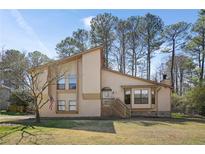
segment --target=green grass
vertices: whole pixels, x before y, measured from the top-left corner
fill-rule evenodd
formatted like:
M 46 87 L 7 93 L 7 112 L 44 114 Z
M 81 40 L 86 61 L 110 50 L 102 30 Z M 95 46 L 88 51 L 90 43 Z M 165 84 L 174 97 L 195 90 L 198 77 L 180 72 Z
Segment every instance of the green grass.
M 4 110 L 1 110 L 0 113 L 0 115 L 12 115 L 16 116 L 21 115 L 26 115 L 26 113 L 16 112 L 8 112 Z
M 205 144 L 205 119 L 200 118 L 196 119 L 192 119 L 181 117 L 176 119 L 150 118 L 140 118 L 125 120 L 59 120 L 42 120 L 42 123 L 36 124 L 30 121 L 19 120 L 8 122 L 3 121 L 2 123 L 0 118 L 0 144 Z

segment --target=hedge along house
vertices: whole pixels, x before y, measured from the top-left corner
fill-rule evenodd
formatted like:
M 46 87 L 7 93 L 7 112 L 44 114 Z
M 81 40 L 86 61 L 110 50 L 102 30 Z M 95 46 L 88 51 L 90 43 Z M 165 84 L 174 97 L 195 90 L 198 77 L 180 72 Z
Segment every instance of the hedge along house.
M 40 111 L 41 117 L 105 117 L 116 116 L 126 118 L 124 117 L 139 116 L 170 116 L 171 105 L 170 102 L 171 92 L 170 85 L 170 81 L 165 79 L 159 83 L 153 81 L 131 76 L 112 70 L 103 67 L 102 47 L 96 47 L 63 59 L 59 60 L 31 69 L 31 72 L 42 72 L 39 78 L 42 83 L 56 75 L 63 74 L 61 77 L 49 84 L 43 95 L 44 99 L 50 98 L 51 101 L 44 106 Z

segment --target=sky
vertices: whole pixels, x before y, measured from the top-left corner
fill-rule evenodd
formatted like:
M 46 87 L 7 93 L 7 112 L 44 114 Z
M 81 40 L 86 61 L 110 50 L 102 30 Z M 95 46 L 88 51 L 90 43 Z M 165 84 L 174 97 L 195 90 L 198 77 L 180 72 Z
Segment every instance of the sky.
M 57 56 L 55 49 L 56 44 L 68 36 L 72 35 L 72 32 L 79 28 L 83 28 L 89 30 L 90 26 L 90 20 L 98 14 L 106 12 L 111 13 L 116 16 L 122 19 L 125 19 L 130 16 L 142 16 L 148 12 L 156 15 L 160 16 L 166 25 L 173 24 L 180 21 L 184 21 L 189 23 L 193 23 L 197 20 L 198 14 L 198 10 L 141 10 L 128 10 L 124 9 L 122 10 L 0 10 L 0 48 L 4 47 L 6 49 L 15 49 L 19 50 L 23 52 L 31 52 L 36 50 L 40 51 L 45 54 L 51 58 L 56 58 Z M 157 55 L 152 61 L 153 68 L 154 70 L 165 57 L 162 55 Z

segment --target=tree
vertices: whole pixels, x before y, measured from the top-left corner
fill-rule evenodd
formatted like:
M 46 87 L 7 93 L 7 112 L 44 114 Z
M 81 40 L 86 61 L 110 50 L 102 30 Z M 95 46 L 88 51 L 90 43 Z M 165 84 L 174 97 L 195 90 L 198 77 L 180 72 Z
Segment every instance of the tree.
M 30 66 L 31 67 L 36 67 L 40 65 L 44 64 L 52 60 L 48 58 L 47 55 L 45 55 L 38 51 L 33 51 L 35 52 L 29 52 L 28 54 L 28 58 Z
M 184 42 L 184 40 L 188 35 L 188 30 L 190 26 L 191 25 L 184 22 L 178 22 L 178 23 L 166 26 L 163 33 L 163 36 L 165 40 L 166 49 L 162 51 L 165 52 L 172 53 L 171 70 L 170 68 L 171 81 L 173 89 L 174 89 L 174 78 L 173 74 L 174 66 L 174 61 L 176 50 L 181 48 Z
M 180 96 L 185 92 L 185 82 L 186 82 L 188 86 L 189 82 L 189 79 L 190 81 L 192 76 L 191 76 L 193 71 L 195 67 L 195 65 L 193 63 L 192 59 L 184 55 L 178 55 L 174 58 L 176 58 L 175 66 L 176 72 L 175 76 L 177 77 L 175 78 L 179 78 L 179 89 L 178 87 L 176 88 L 180 90 L 178 91 L 180 92 L 178 92 Z M 178 86 L 177 84 L 176 87 L 177 86 Z
M 47 96 L 47 89 L 48 89 L 50 85 L 52 85 L 56 84 L 56 81 L 60 79 L 65 73 L 61 72 L 63 73 L 51 73 L 51 68 L 56 71 L 60 71 L 60 69 L 57 65 L 53 64 L 51 64 L 48 68 L 48 77 L 45 82 L 44 80 L 43 82 L 42 78 L 45 74 L 44 70 L 36 70 L 32 68 L 23 71 L 23 75 L 17 72 L 15 76 L 18 81 L 23 83 L 24 85 L 24 91 L 20 91 L 22 92 L 26 92 L 28 96 L 29 96 L 32 98 L 35 114 L 37 124 L 38 123 L 40 123 L 40 115 L 39 110 L 43 108 L 45 104 L 50 103 L 51 103 L 52 106 L 53 100 L 52 96 L 45 97 Z M 20 95 L 16 95 L 20 100 L 24 102 L 27 101 L 27 97 L 24 96 L 26 95 L 21 95 L 21 93 L 18 94 Z M 25 99 L 26 97 L 26 101 Z
M 186 96 L 186 100 L 189 105 L 196 111 L 197 111 L 198 114 L 205 115 L 205 94 L 204 96 L 205 92 L 205 87 L 204 85 L 200 85 L 200 86 L 195 87 L 191 89 L 191 90 L 187 92 Z
M 192 79 L 195 68 L 196 67 L 191 58 L 187 56 L 182 54 L 179 54 L 175 56 L 173 75 L 174 79 L 174 90 L 177 94 L 182 95 L 188 90 L 192 87 Z M 171 71 L 170 73 L 172 62 L 172 57 L 170 57 L 166 63 L 166 67 L 164 71 L 164 72 L 168 72 L 170 76 Z
M 197 48 L 198 50 L 198 56 L 200 72 L 200 76 L 199 78 L 200 84 L 202 84 L 204 77 L 205 54 L 205 15 L 204 10 L 201 10 L 199 13 L 199 17 L 197 21 L 194 25 L 192 29 L 195 33 L 195 37 L 191 40 L 192 46 L 194 43 L 194 48 L 188 48 L 190 49 L 194 52 L 197 50 L 192 50 Z
M 61 59 L 62 58 L 63 58 L 67 56 L 71 56 L 72 55 L 83 51 L 87 49 L 89 45 L 88 44 L 89 32 L 83 29 L 79 29 L 76 31 L 74 31 L 71 37 L 67 37 L 59 43 L 56 46 L 57 53 Z
M 163 29 L 163 26 L 164 24 L 160 17 L 158 16 L 153 15 L 149 13 L 147 13 L 142 19 L 142 23 L 140 27 L 140 31 L 142 35 L 144 43 L 145 43 L 145 47 L 147 48 L 147 79 L 150 79 L 151 61 L 152 55 L 154 51 L 158 50 L 163 42 L 161 39 L 161 35 L 160 35 Z
M 103 14 L 99 14 L 91 20 L 91 33 L 90 31 L 91 36 L 91 40 L 92 46 L 94 46 L 103 45 L 104 53 L 103 55 L 105 60 L 104 66 L 107 67 L 109 67 L 109 56 L 112 46 L 113 42 L 115 38 L 114 33 L 114 29 L 116 25 L 117 21 L 117 17 L 113 16 L 109 13 L 105 13 Z
M 132 16 L 127 19 L 128 25 L 128 48 L 130 52 L 128 52 L 131 56 L 131 73 L 133 76 L 137 76 L 137 65 L 139 64 L 138 60 L 142 58 L 146 54 L 143 52 L 143 48 L 139 48 L 142 47 L 143 47 L 143 43 L 141 39 L 140 30 L 139 31 L 142 18 L 137 16 Z
M 76 45 L 80 51 L 85 51 L 89 46 L 88 42 L 89 44 L 89 32 L 87 30 L 81 29 L 76 30 L 78 31 L 74 31 L 72 35 L 73 37 L 76 41 Z
M 116 44 L 117 49 L 118 50 L 120 51 L 119 56 L 120 62 L 120 66 L 119 68 L 120 72 L 125 73 L 126 73 L 126 54 L 128 46 L 127 47 L 128 39 L 128 22 L 125 20 L 119 20 L 116 27 L 115 26 L 116 32 L 117 45 Z M 119 45 L 119 46 L 118 48 L 117 46 Z
M 71 37 L 68 37 L 66 38 L 56 45 L 57 54 L 59 55 L 59 58 L 63 58 L 69 56 L 70 56 L 80 51 L 78 49 L 76 46 L 76 40 Z
M 23 73 L 27 67 L 27 60 L 25 54 L 20 52 L 20 51 L 12 49 L 8 50 L 7 49 L 3 55 L 0 63 L 1 77 L 4 84 L 5 85 L 12 88 L 23 88 L 23 83 L 15 78 L 17 73 L 21 76 L 23 77 Z

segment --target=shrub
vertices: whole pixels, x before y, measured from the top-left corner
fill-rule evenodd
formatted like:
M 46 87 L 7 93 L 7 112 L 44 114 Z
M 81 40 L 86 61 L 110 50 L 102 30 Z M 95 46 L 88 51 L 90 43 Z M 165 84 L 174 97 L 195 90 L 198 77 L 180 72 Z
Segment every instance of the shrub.
M 186 113 L 186 106 L 187 106 L 184 96 L 180 96 L 175 93 L 173 93 L 171 97 L 171 103 L 172 111 L 175 112 L 182 113 Z
M 24 91 L 16 91 L 12 92 L 12 93 L 9 100 L 11 103 L 10 107 L 9 108 L 10 111 L 17 112 L 26 112 L 28 106 L 31 106 L 33 99 L 33 97 L 29 95 L 30 94 Z
M 187 104 L 188 104 L 194 108 L 199 114 L 204 115 L 205 115 L 205 86 L 201 86 L 203 87 L 196 87 L 192 89 L 186 93 L 186 100 Z

